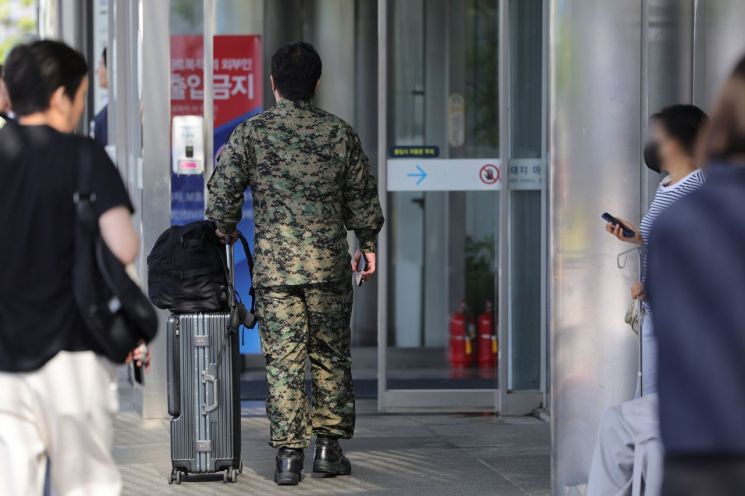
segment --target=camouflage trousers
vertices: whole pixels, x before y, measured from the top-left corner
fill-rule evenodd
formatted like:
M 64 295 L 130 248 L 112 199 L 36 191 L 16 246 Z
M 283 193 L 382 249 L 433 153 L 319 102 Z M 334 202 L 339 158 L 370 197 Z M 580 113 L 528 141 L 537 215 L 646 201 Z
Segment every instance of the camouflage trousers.
M 260 287 L 256 289 L 257 307 L 262 348 L 266 361 L 268 388 L 266 407 L 270 423 L 271 447 L 304 448 L 308 446 L 312 434 L 348 439 L 353 435 L 355 420 L 354 392 L 351 374 L 350 340 L 351 336 L 350 323 L 353 296 L 351 281 L 295 286 Z M 309 406 L 305 388 L 306 357 L 311 361 L 312 397 Z

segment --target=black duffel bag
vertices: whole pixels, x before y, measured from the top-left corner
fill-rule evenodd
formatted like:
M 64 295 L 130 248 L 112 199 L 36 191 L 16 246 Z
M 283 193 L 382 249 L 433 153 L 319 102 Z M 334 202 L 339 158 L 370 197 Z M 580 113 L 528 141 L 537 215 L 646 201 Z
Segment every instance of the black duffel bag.
M 169 228 L 160 235 L 147 259 L 148 269 L 148 289 L 151 302 L 157 307 L 176 313 L 219 312 L 230 311 L 231 303 L 235 296 L 228 282 L 228 271 L 225 246 L 217 236 L 215 222 L 204 220 Z M 241 234 L 239 237 L 247 258 L 249 269 L 252 274 L 253 260 L 246 240 Z
M 116 363 L 123 363 L 131 351 L 142 341 L 149 342 L 155 337 L 159 325 L 155 310 L 136 282 L 131 279 L 124 266 L 110 250 L 101 237 L 95 207 L 95 196 L 91 191 L 93 167 L 90 149 L 84 147 L 80 158 L 78 186 L 75 197 L 76 211 L 75 256 L 73 272 L 73 289 L 75 300 L 87 329 L 105 356 Z

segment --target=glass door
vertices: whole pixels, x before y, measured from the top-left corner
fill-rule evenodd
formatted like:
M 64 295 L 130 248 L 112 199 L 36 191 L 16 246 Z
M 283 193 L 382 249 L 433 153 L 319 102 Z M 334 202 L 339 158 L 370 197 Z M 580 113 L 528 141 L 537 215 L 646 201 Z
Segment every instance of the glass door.
M 499 117 L 499 2 L 495 0 L 394 0 L 387 3 L 387 44 L 385 62 L 387 98 L 385 112 L 387 226 L 385 244 L 385 314 L 379 323 L 384 339 L 379 340 L 384 356 L 385 382 L 380 400 L 382 410 L 414 408 L 456 408 L 460 410 L 496 410 L 497 390 L 498 261 L 501 176 Z
M 383 36 L 379 43 L 380 128 L 379 139 L 381 195 L 386 207 L 387 223 L 380 243 L 379 334 L 379 407 L 380 411 L 437 410 L 527 412 L 540 405 L 543 375 L 545 300 L 543 292 L 545 275 L 545 187 L 542 35 L 543 1 L 475 0 L 381 0 L 379 16 Z M 521 114 L 509 113 L 509 103 L 514 104 Z

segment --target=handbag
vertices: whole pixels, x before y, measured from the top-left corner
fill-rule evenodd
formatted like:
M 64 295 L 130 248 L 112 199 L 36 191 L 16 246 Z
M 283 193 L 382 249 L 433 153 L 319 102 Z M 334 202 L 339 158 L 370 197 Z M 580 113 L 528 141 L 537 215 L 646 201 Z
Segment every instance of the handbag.
M 629 305 L 626 312 L 625 318 L 625 322 L 630 326 L 632 330 L 635 334 L 639 335 L 641 328 L 644 316 L 644 311 L 642 307 L 641 301 L 638 299 L 633 299 Z
M 111 251 L 101 237 L 95 207 L 95 194 L 91 191 L 93 167 L 90 146 L 83 146 L 79 157 L 78 184 L 74 199 L 76 208 L 75 247 L 73 274 L 73 290 L 76 303 L 88 331 L 105 357 L 116 363 L 124 363 L 128 355 L 141 341 L 148 342 L 154 338 L 158 329 L 158 320 L 155 310 L 136 282 L 130 277 L 124 265 Z
M 632 299 L 627 308 L 625 315 L 625 321 L 631 328 L 634 333 L 638 335 L 640 334 L 641 329 L 644 318 L 644 310 L 642 303 L 639 299 Z M 618 254 L 617 259 L 617 265 L 619 269 L 625 269 L 628 254 L 635 252 L 639 255 L 638 260 L 640 268 L 642 264 L 640 248 L 633 248 Z

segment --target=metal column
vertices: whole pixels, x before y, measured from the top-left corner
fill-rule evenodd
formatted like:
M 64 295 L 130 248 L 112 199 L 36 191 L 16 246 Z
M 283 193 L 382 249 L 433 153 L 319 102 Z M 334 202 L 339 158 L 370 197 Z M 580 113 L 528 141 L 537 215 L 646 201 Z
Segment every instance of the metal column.
M 214 166 L 214 110 L 213 69 L 214 37 L 216 28 L 215 19 L 215 0 L 203 0 L 203 85 L 204 89 L 203 96 L 203 111 L 205 155 L 204 180 L 205 178 L 204 201 L 206 207 L 207 201 L 207 181 L 211 177 Z
M 499 94 L 498 98 L 499 112 L 499 153 L 502 186 L 499 192 L 498 251 L 498 263 L 497 276 L 499 325 L 498 330 L 499 353 L 498 360 L 498 383 L 499 390 L 497 411 L 504 415 L 508 405 L 509 382 L 511 365 L 510 339 L 509 268 L 509 196 L 510 125 L 509 110 L 509 59 L 510 55 L 509 18 L 509 0 L 501 0 L 499 14 Z
M 142 151 L 143 155 L 141 175 L 143 184 L 148 186 L 142 190 L 142 211 L 147 213 L 142 218 L 141 231 L 142 241 L 141 258 L 148 254 L 158 235 L 170 225 L 170 135 L 167 131 L 170 127 L 170 48 L 169 27 L 170 1 L 141 1 L 143 23 L 142 28 L 142 85 Z M 161 418 L 167 415 L 166 394 L 166 345 L 165 333 L 167 313 L 159 310 L 160 331 L 157 338 L 151 345 L 153 359 L 151 370 L 146 376 L 146 383 L 140 400 L 142 417 L 147 418 Z M 142 279 L 145 286 L 147 274 L 143 269 Z M 135 44 L 134 40 L 120 40 Z
M 140 174 L 142 151 L 141 131 L 142 127 L 140 108 L 139 51 L 139 37 L 140 31 L 139 4 L 137 0 L 110 2 L 109 18 L 110 22 L 110 47 L 108 51 L 108 70 L 111 75 L 110 82 L 109 121 L 113 124 L 109 130 L 110 143 L 115 145 L 115 161 L 127 187 L 135 209 L 133 220 L 138 227 L 141 223 L 142 211 L 141 197 L 142 183 Z M 142 256 L 140 262 L 140 270 L 144 265 Z
M 388 0 L 378 0 L 378 191 L 384 215 L 390 225 L 388 208 L 387 175 L 386 159 L 387 155 L 387 103 L 388 91 L 387 68 L 388 46 Z M 387 303 L 388 289 L 388 228 L 384 227 L 379 236 L 377 255 L 378 280 L 378 409 L 382 412 L 384 408 L 384 395 L 387 387 L 386 374 L 386 360 L 388 321 L 388 307 Z
M 356 0 L 356 31 L 354 41 L 355 49 L 353 78 L 355 90 L 354 99 L 354 117 L 352 121 L 370 161 L 372 174 L 377 178 L 378 149 L 378 116 L 377 112 L 378 92 L 377 70 L 378 66 L 377 0 Z M 374 347 L 377 341 L 378 278 L 366 283 L 366 290 L 356 292 L 355 297 L 352 320 L 353 335 L 352 346 Z
M 640 277 L 636 268 L 620 271 L 616 268 L 616 256 L 625 247 L 605 232 L 599 216 L 605 211 L 634 220 L 640 219 L 640 144 L 641 96 L 640 92 L 641 16 L 640 3 L 611 0 L 550 0 L 550 41 L 550 147 L 549 151 L 550 193 L 549 236 L 552 270 L 549 281 L 551 352 L 551 366 L 553 495 L 572 494 L 568 488 L 585 483 L 596 438 L 598 421 L 605 408 L 631 398 L 634 391 L 637 357 L 635 337 L 624 322 L 624 313 L 629 301 L 629 287 Z

